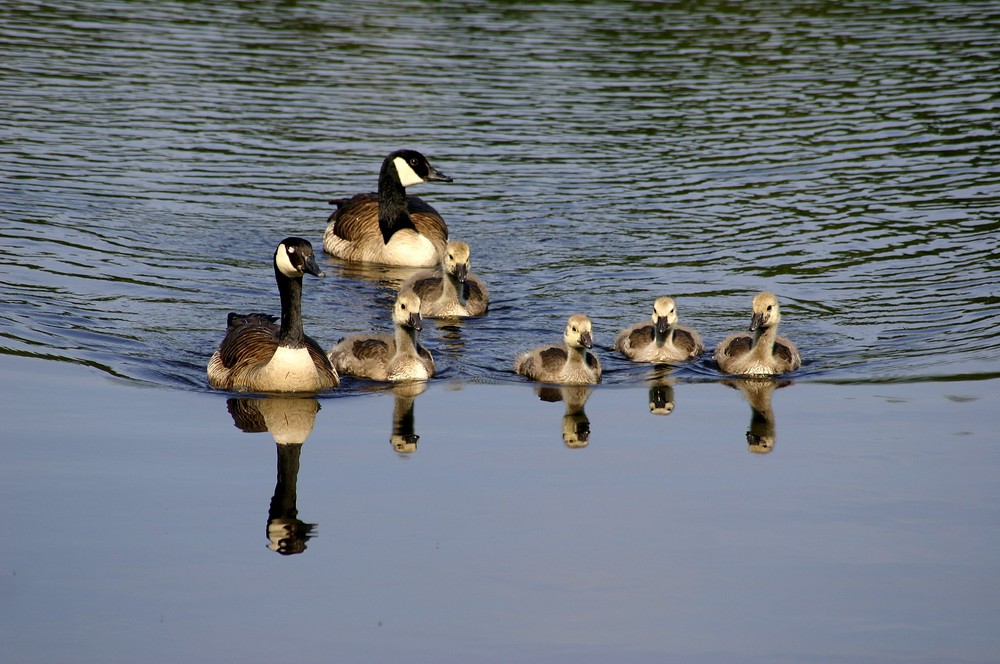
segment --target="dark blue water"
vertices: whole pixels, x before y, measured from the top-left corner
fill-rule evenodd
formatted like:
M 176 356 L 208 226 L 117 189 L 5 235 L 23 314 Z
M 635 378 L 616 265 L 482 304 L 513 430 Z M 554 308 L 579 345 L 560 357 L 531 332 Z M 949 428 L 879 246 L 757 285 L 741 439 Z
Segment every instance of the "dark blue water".
M 269 260 L 277 240 L 294 232 L 319 243 L 329 209 L 327 198 L 373 189 L 381 158 L 400 145 L 420 149 L 456 181 L 414 189 L 444 213 L 454 238 L 472 243 L 474 269 L 491 285 L 495 299 L 490 317 L 424 334 L 447 379 L 508 382 L 515 351 L 558 339 L 568 313 L 589 313 L 611 383 L 631 384 L 647 374 L 609 353 L 615 332 L 645 317 L 657 294 L 675 295 L 683 321 L 701 331 L 708 345 L 747 325 L 753 292 L 773 289 L 783 303 L 783 331 L 802 348 L 805 380 L 872 381 L 994 376 L 1000 373 L 997 276 L 1000 235 L 1000 152 L 997 139 L 1000 13 L 989 3 L 703 3 L 692 6 L 618 2 L 502 4 L 471 8 L 464 3 L 259 3 L 218 7 L 185 3 L 98 3 L 10 7 L 0 29 L 2 207 L 0 234 L 9 258 L 3 264 L 2 351 L 94 365 L 132 379 L 198 389 L 229 310 L 278 310 Z M 386 328 L 396 274 L 359 274 L 328 261 L 332 278 L 306 283 L 306 329 L 326 345 L 353 331 Z M 677 371 L 686 380 L 714 379 L 718 373 L 707 359 Z

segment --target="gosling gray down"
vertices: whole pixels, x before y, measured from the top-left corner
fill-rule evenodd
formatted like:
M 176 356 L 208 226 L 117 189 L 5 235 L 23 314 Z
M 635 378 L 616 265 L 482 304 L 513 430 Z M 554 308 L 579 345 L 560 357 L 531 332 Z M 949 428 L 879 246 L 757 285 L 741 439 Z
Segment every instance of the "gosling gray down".
M 345 199 L 337 199 L 330 201 L 338 207 L 330 216 L 324 235 L 323 245 L 326 252 L 345 260 L 397 266 L 432 267 L 438 264 L 445 249 L 448 233 L 446 223 L 434 208 L 417 197 L 407 196 L 405 187 L 429 181 L 452 182 L 451 178 L 436 170 L 421 153 L 413 150 L 399 150 L 389 154 L 383 162 L 379 176 L 377 193 L 361 193 Z
M 785 338 L 776 336 L 781 316 L 777 299 L 772 292 L 760 292 L 753 299 L 752 306 L 753 312 L 748 332 L 741 332 L 727 336 L 716 348 L 714 358 L 723 372 L 731 374 L 760 375 L 780 374 L 797 369 L 801 364 L 801 359 L 798 351 L 794 344 Z
M 517 373 L 537 381 L 558 384 L 594 384 L 600 382 L 602 373 L 599 361 L 595 355 L 587 350 L 593 347 L 591 320 L 585 315 L 576 314 L 569 317 L 564 334 L 564 346 L 540 347 L 522 354 L 515 359 L 514 368 Z
M 663 363 L 687 360 L 700 355 L 704 350 L 704 345 L 699 334 L 690 328 L 678 325 L 678 315 L 673 298 L 663 296 L 655 300 L 650 322 L 637 323 L 620 332 L 614 343 L 614 348 L 632 360 L 642 362 Z
M 402 381 L 427 380 L 435 374 L 435 364 L 430 352 L 417 342 L 417 334 L 422 328 L 419 297 L 411 290 L 400 291 L 394 305 L 392 318 L 395 328 L 394 335 L 352 335 L 341 340 L 329 351 L 329 358 L 336 370 L 342 374 L 379 381 Z
M 288 237 L 278 244 L 273 259 L 275 276 L 281 303 L 280 326 L 272 315 L 257 313 L 245 314 L 229 313 L 227 323 L 227 332 L 217 351 L 213 354 L 206 369 L 210 387 L 240 392 L 314 392 L 338 386 L 338 376 L 320 345 L 303 332 L 301 313 L 302 278 L 305 273 L 323 277 L 317 265 L 311 244 L 302 238 Z
M 400 290 L 408 288 L 417 293 L 421 300 L 421 315 L 425 317 L 458 317 L 481 316 L 488 312 L 489 292 L 484 282 L 475 275 L 470 273 L 470 249 L 468 243 L 457 241 L 448 241 L 439 272 L 425 271 L 417 273 L 404 282 Z

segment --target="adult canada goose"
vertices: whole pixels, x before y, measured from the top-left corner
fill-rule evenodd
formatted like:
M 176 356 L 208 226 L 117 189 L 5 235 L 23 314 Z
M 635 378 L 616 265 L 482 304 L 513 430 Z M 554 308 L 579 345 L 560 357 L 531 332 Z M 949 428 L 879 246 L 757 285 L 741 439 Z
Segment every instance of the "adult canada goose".
M 362 193 L 346 199 L 338 199 L 331 201 L 338 209 L 330 215 L 323 242 L 325 252 L 349 261 L 366 262 L 399 266 L 432 267 L 438 264 L 445 248 L 448 232 L 445 222 L 435 209 L 417 197 L 407 196 L 405 188 L 426 181 L 452 182 L 451 178 L 436 170 L 421 153 L 413 150 L 398 150 L 388 155 L 383 162 L 379 177 L 377 193 Z
M 537 381 L 558 384 L 592 384 L 600 382 L 602 373 L 600 364 L 596 356 L 587 350 L 592 348 L 592 328 L 590 319 L 581 313 L 569 317 L 564 334 L 565 346 L 540 347 L 524 353 L 517 357 L 514 364 L 515 372 Z
M 243 392 L 314 392 L 338 386 L 339 378 L 319 344 L 303 333 L 301 314 L 302 277 L 307 272 L 319 277 L 323 276 L 316 263 L 311 244 L 302 238 L 289 237 L 279 242 L 274 255 L 274 271 L 281 302 L 280 326 L 274 317 L 266 314 L 229 314 L 226 334 L 218 349 L 211 358 L 207 370 L 209 384 L 214 388 Z
M 656 299 L 653 305 L 651 322 L 638 323 L 620 332 L 615 341 L 614 348 L 634 361 L 659 363 L 681 361 L 696 357 L 704 351 L 704 346 L 698 333 L 689 328 L 678 325 L 678 316 L 673 298 L 664 296 Z
M 455 317 L 480 316 L 487 312 L 489 300 L 488 289 L 481 279 L 470 273 L 470 249 L 468 243 L 457 241 L 448 241 L 439 272 L 422 271 L 409 278 L 400 289 L 411 288 L 421 299 L 421 315 L 425 317 Z
M 761 292 L 754 297 L 752 305 L 753 311 L 749 331 L 730 335 L 716 346 L 714 357 L 721 370 L 726 373 L 759 375 L 780 374 L 797 369 L 801 364 L 801 358 L 795 346 L 788 339 L 777 336 L 777 330 L 780 319 L 779 305 L 775 295 L 769 292 Z
M 412 290 L 404 290 L 399 293 L 393 309 L 394 335 L 353 335 L 343 339 L 330 350 L 329 357 L 335 368 L 342 374 L 382 381 L 428 380 L 435 374 L 435 364 L 430 352 L 417 342 L 417 332 L 421 330 L 420 299 Z

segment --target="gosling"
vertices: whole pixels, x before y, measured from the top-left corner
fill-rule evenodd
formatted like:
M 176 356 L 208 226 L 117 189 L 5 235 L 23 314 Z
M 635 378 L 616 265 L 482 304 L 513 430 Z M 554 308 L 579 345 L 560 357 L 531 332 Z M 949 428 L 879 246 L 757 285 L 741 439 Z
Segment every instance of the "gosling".
M 524 353 L 517 357 L 514 364 L 515 372 L 537 381 L 549 383 L 570 385 L 583 384 L 595 384 L 601 381 L 602 371 L 598 358 L 587 350 L 593 347 L 592 329 L 591 320 L 585 315 L 577 314 L 569 317 L 564 334 L 565 347 L 555 346 L 541 347 Z
M 415 274 L 404 283 L 400 290 L 409 288 L 415 291 L 421 299 L 420 315 L 428 318 L 481 316 L 487 313 L 489 301 L 489 293 L 484 281 L 470 273 L 470 249 L 468 243 L 457 241 L 448 241 L 443 257 L 440 272 L 425 271 Z
M 801 366 L 801 359 L 798 351 L 794 344 L 785 338 L 777 336 L 780 313 L 778 302 L 774 294 L 767 292 L 760 292 L 753 298 L 753 313 L 748 331 L 730 335 L 716 346 L 714 357 L 721 371 L 731 374 L 760 375 L 775 375 L 795 370 Z
M 400 292 L 394 305 L 392 318 L 395 326 L 394 335 L 353 335 L 343 339 L 329 351 L 329 360 L 340 374 L 380 381 L 394 382 L 428 380 L 435 374 L 435 363 L 429 351 L 417 342 L 417 334 L 422 328 L 420 312 L 420 299 L 411 289 Z
M 690 328 L 678 325 L 678 316 L 673 298 L 663 296 L 654 301 L 651 322 L 637 323 L 620 332 L 614 343 L 614 348 L 630 359 L 638 362 L 667 363 L 687 360 L 700 355 L 704 352 L 704 345 L 699 334 Z

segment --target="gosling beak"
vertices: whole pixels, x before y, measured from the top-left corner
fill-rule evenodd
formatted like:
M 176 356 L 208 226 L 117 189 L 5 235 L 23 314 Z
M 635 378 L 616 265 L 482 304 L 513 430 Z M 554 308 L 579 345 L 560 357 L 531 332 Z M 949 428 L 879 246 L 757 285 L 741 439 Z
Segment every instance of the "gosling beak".
M 428 164 L 429 170 L 428 174 L 425 178 L 425 181 L 434 181 L 453 182 L 453 179 Z
M 584 332 L 580 334 L 579 341 L 580 345 L 588 349 L 591 349 L 593 345 L 591 332 Z
M 465 283 L 467 279 L 469 268 L 468 264 L 462 264 L 456 266 L 453 272 L 456 279 L 461 283 Z
M 669 325 L 666 316 L 659 316 L 656 321 L 655 328 L 657 334 L 662 335 L 667 333 L 669 329 Z
M 307 272 L 315 276 L 320 277 L 324 277 L 325 275 L 319 268 L 314 255 L 310 255 L 306 257 L 304 267 L 305 272 Z
M 416 313 L 411 313 L 408 319 L 408 326 L 417 331 L 422 331 L 422 321 L 419 312 L 414 312 Z
M 763 314 L 755 312 L 752 317 L 750 325 L 748 331 L 752 332 L 756 330 L 763 325 Z

